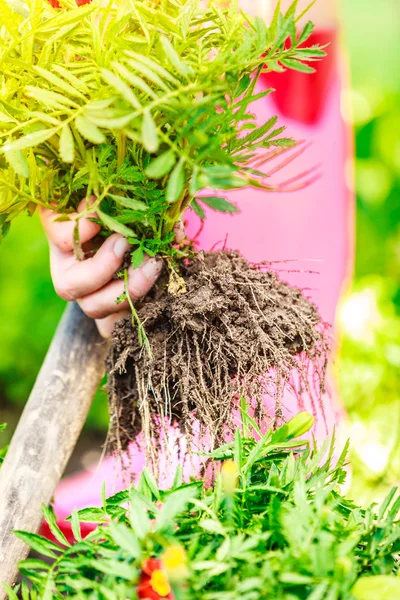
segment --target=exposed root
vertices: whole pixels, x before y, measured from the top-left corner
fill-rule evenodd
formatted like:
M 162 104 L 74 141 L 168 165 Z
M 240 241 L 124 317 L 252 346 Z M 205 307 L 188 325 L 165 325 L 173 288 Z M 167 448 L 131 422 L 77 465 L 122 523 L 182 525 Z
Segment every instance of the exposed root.
M 143 431 L 148 460 L 155 463 L 162 439 L 166 440 L 168 423 L 177 423 L 190 445 L 196 421 L 196 437 L 206 436 L 210 444 L 222 442 L 237 423 L 234 415 L 235 399 L 242 395 L 251 400 L 255 419 L 265 425 L 266 418 L 278 425 L 283 419 L 282 405 L 284 390 L 288 387 L 295 389 L 301 407 L 303 391 L 311 396 L 314 408 L 323 401 L 327 348 L 320 317 L 315 307 L 299 290 L 284 283 L 272 272 L 252 266 L 236 252 L 223 251 L 205 254 L 204 260 L 194 259 L 182 266 L 181 273 L 186 283 L 187 293 L 175 297 L 167 293 L 165 282 L 160 284 L 137 309 L 138 316 L 145 325 L 152 352 L 151 358 L 140 348 L 137 332 L 132 326 L 129 318 L 118 323 L 115 329 L 108 361 L 111 426 L 109 440 L 112 448 L 120 452 Z M 275 405 L 275 415 L 266 415 L 264 395 L 273 396 Z

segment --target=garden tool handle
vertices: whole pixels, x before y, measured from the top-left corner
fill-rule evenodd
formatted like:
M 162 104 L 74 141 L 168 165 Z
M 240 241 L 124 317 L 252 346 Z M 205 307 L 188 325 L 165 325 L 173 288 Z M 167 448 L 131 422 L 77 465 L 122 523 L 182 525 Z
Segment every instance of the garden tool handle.
M 38 532 L 42 520 L 42 503 L 48 505 L 75 446 L 87 416 L 92 401 L 104 373 L 104 362 L 108 345 L 99 335 L 95 323 L 84 314 L 77 304 L 73 303 L 66 308 L 15 432 L 0 472 L 0 600 L 7 598 L 2 582 L 13 585 L 18 574 L 18 562 L 26 557 L 30 549 L 12 533 L 15 529 Z

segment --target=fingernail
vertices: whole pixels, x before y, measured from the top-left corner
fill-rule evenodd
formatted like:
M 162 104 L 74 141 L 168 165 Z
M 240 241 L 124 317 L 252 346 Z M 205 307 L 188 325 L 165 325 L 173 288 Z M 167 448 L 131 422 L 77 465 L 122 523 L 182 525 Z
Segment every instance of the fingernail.
M 142 266 L 142 271 L 147 278 L 155 280 L 158 278 L 163 268 L 163 264 L 162 260 L 156 258 L 152 258 Z
M 126 239 L 122 237 L 121 237 L 119 238 L 118 238 L 114 245 L 114 246 L 113 250 L 115 255 L 118 259 L 122 259 L 127 251 L 130 249 L 130 246 Z

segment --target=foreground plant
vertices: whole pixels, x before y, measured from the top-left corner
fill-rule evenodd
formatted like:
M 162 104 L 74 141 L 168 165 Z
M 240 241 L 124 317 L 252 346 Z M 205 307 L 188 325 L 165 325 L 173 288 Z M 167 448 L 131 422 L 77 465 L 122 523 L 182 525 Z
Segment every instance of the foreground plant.
M 128 598 L 204 600 L 373 600 L 394 600 L 400 597 L 399 557 L 400 543 L 400 499 L 393 490 L 383 504 L 363 510 L 341 495 L 340 486 L 345 480 L 346 447 L 336 464 L 333 460 L 334 446 L 327 441 L 319 450 L 304 440 L 294 438 L 304 435 L 312 425 L 313 417 L 302 412 L 276 432 L 268 431 L 263 437 L 247 413 L 243 411 L 243 428 L 236 432 L 234 441 L 215 451 L 211 458 L 213 465 L 223 465 L 212 486 L 199 479 L 183 484 L 181 470 L 177 471 L 173 487 L 166 491 L 160 490 L 148 471 L 143 472 L 138 485 L 103 501 L 101 508 L 85 509 L 72 515 L 71 522 L 76 541 L 72 546 L 65 539 L 50 509 L 45 509 L 45 516 L 59 545 L 33 534 L 17 532 L 35 550 L 47 557 L 46 562 L 31 558 L 20 563 L 20 571 L 34 583 L 31 593 L 24 582 L 21 589 L 23 600 L 67 597 L 118 600 Z M 82 541 L 79 522 L 98 522 L 98 527 Z M 17 589 L 9 597 L 15 600 Z
M 278 8 L 270 25 L 239 12 L 237 1 L 224 10 L 217 0 L 210 1 L 206 9 L 199 0 L 119 0 L 105 4 L 99 0 L 79 8 L 70 0 L 55 8 L 42 0 L 29 0 L 26 5 L 9 5 L 0 0 L 2 23 L 0 30 L 0 225 L 3 236 L 11 221 L 25 209 L 30 214 L 41 205 L 63 214 L 58 219 L 75 221 L 74 246 L 77 258 L 86 258 L 79 239 L 78 221 L 95 211 L 103 238 L 115 232 L 127 237 L 133 248 L 129 260 L 135 268 L 148 256 L 160 255 L 166 263 L 166 275 L 148 301 L 132 308 L 134 331 L 128 319 L 117 327 L 108 362 L 113 445 L 121 450 L 143 430 L 150 451 L 165 419 L 177 421 L 187 434 L 191 434 L 193 413 L 212 438 L 221 439 L 224 427 L 232 428 L 232 399 L 237 392 L 256 397 L 258 417 L 263 417 L 262 395 L 272 388 L 276 391 L 276 421 L 281 420 L 280 391 L 295 369 L 299 372 L 301 389 L 308 389 L 308 363 L 316 363 L 314 378 L 324 378 L 325 348 L 316 309 L 296 290 L 291 290 L 266 269 L 255 269 L 235 253 L 197 255 L 192 243 L 174 244 L 174 226 L 189 206 L 203 219 L 205 207 L 232 214 L 238 210 L 221 192 L 253 185 L 266 191 L 278 190 L 268 181 L 268 161 L 295 144 L 282 135 L 284 127 L 276 127 L 276 116 L 259 126 L 250 107 L 273 90 L 257 90 L 260 73 L 291 68 L 312 73 L 309 63 L 324 56 L 323 49 L 303 47 L 313 28 L 311 22 L 297 33 L 296 0 L 284 15 Z M 85 197 L 87 207 L 77 215 L 75 211 Z M 259 377 L 267 373 L 270 380 L 262 387 Z M 317 381 L 315 402 L 320 400 L 323 380 L 319 391 Z M 210 196 L 203 190 L 212 188 L 218 194 Z M 126 292 L 116 302 L 130 300 Z

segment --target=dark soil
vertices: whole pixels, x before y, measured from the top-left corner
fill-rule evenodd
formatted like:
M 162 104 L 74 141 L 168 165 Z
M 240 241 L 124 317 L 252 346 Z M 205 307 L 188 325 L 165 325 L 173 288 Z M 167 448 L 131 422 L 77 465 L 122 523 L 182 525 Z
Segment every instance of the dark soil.
M 149 357 L 138 341 L 138 334 L 128 317 L 116 325 L 107 362 L 111 419 L 110 442 L 112 448 L 121 451 L 143 431 L 147 449 L 157 447 L 164 422 L 176 422 L 187 436 L 191 436 L 194 419 L 200 424 L 201 431 L 219 443 L 229 430 L 233 429 L 233 407 L 240 394 L 251 400 L 256 419 L 260 422 L 265 418 L 262 396 L 273 389 L 275 405 L 275 424 L 279 423 L 283 417 L 281 399 L 285 385 L 289 385 L 295 371 L 300 388 L 307 389 L 309 363 L 318 364 L 317 401 L 321 401 L 324 383 L 327 347 L 320 317 L 315 307 L 300 291 L 283 282 L 265 265 L 252 266 L 236 252 L 225 251 L 205 254 L 203 260 L 196 258 L 187 262 L 180 270 L 188 289 L 185 294 L 174 296 L 167 292 L 165 280 L 136 308 L 149 340 L 153 356 Z

